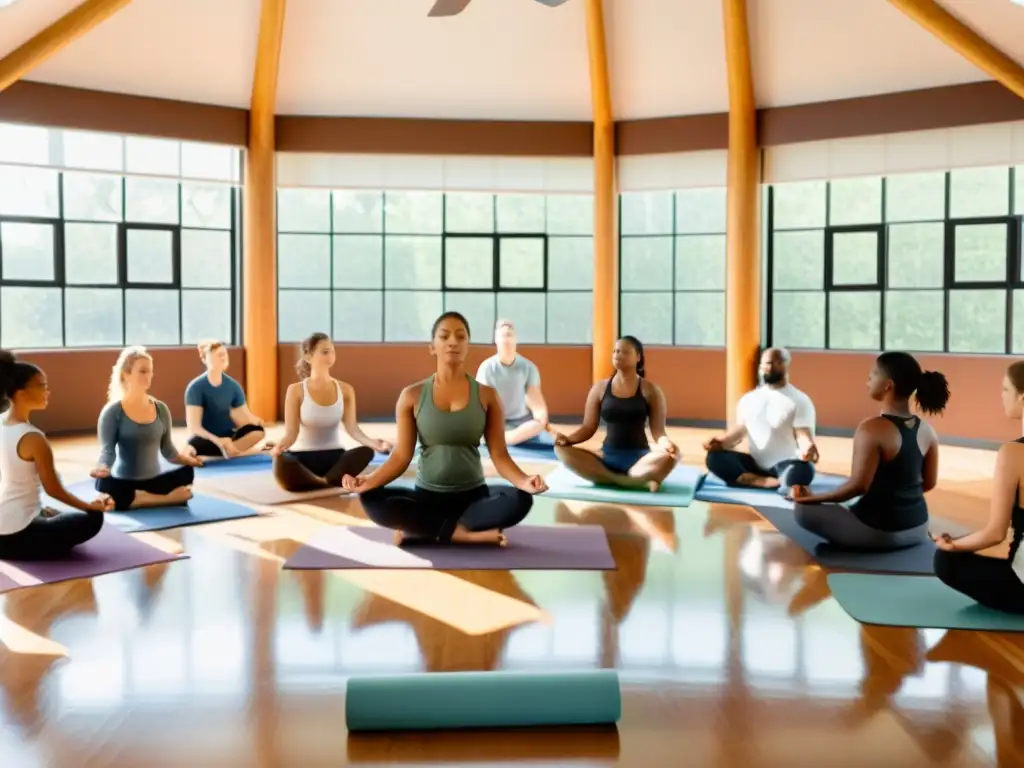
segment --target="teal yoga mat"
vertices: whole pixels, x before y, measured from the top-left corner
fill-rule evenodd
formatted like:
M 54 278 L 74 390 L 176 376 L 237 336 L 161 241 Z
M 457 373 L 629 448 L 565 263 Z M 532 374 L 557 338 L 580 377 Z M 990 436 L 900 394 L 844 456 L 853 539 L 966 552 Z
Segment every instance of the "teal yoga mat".
M 618 675 L 614 670 L 593 670 L 567 673 L 469 672 L 465 673 L 432 673 L 391 676 L 351 677 L 348 681 L 346 697 L 346 722 L 349 732 L 584 725 L 616 724 L 621 714 L 621 699 Z
M 562 465 L 544 477 L 550 489 L 545 495 L 549 497 L 584 501 L 603 502 L 643 506 L 688 507 L 693 500 L 696 487 L 703 473 L 692 467 L 677 465 L 656 494 L 645 490 L 630 490 L 605 486 L 598 486 L 576 475 Z
M 828 583 L 833 595 L 839 604 L 849 615 L 860 623 L 899 627 L 1009 632 L 1024 632 L 1024 616 L 999 612 L 979 605 L 968 597 L 950 588 L 934 577 L 897 575 L 863 574 L 833 574 L 828 576 Z

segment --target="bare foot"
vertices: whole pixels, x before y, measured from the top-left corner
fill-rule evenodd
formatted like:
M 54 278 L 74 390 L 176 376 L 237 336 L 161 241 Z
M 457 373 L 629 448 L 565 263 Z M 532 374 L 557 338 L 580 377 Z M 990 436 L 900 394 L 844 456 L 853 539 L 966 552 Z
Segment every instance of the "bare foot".
M 403 531 L 395 530 L 393 536 L 394 545 L 398 547 L 402 546 L 404 540 L 404 536 Z
M 737 483 L 750 487 L 766 489 L 776 489 L 780 487 L 780 481 L 778 478 L 762 476 L 749 473 L 743 473 L 737 479 Z
M 502 546 L 507 546 L 507 541 L 506 537 L 501 531 L 496 529 L 484 531 L 470 531 L 458 525 L 451 538 L 452 543 L 481 544 L 486 544 Z
M 660 482 L 651 480 L 647 484 L 647 489 L 652 493 L 657 493 L 660 489 Z

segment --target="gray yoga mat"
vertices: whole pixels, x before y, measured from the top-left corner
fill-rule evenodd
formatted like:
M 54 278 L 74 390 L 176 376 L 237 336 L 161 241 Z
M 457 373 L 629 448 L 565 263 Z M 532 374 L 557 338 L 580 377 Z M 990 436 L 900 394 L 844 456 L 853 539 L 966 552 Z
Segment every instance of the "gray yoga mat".
M 171 554 L 133 537 L 106 522 L 98 535 L 91 540 L 73 549 L 67 557 L 59 560 L 35 561 L 0 561 L 0 593 L 21 588 L 91 577 L 184 559 L 187 555 Z
M 831 569 L 867 573 L 891 573 L 925 575 L 934 575 L 933 562 L 935 546 L 929 541 L 913 547 L 891 551 L 871 551 L 844 549 L 828 543 L 822 538 L 798 525 L 792 506 L 788 501 L 789 507 L 758 504 L 752 505 L 756 512 L 766 519 L 781 533 L 816 559 L 821 566 Z
M 744 488 L 731 487 L 712 473 L 708 473 L 701 482 L 694 496 L 695 500 L 712 503 L 733 504 L 748 506 L 769 505 L 783 507 L 792 506 L 778 490 L 770 489 Z M 840 476 L 825 474 L 816 474 L 811 486 L 813 492 L 825 492 L 833 490 L 843 484 L 848 478 Z
M 394 545 L 394 531 L 374 526 L 343 526 L 325 527 L 300 548 L 284 565 L 285 569 L 304 570 L 371 569 L 504 570 L 615 570 L 615 565 L 604 529 L 598 526 L 532 526 L 520 525 L 506 530 L 507 546 L 464 544 L 441 544 L 410 542 L 400 547 Z
M 968 597 L 948 587 L 936 578 L 900 575 L 856 574 L 831 574 L 827 580 L 833 596 L 842 608 L 859 623 L 900 627 L 1009 632 L 1024 632 L 1024 615 L 1006 613 L 983 607 Z

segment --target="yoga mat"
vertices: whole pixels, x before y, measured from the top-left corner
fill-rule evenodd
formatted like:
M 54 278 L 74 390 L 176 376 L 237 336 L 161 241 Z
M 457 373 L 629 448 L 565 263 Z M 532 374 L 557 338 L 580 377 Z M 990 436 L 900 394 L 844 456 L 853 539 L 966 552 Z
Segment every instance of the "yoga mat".
M 615 570 L 615 565 L 604 529 L 598 526 L 533 526 L 519 525 L 506 530 L 507 546 L 467 544 L 446 544 L 408 542 L 399 547 L 394 545 L 394 531 L 376 526 L 335 526 L 323 528 L 308 540 L 282 567 L 293 570 L 383 569 L 492 570 Z
M 184 559 L 188 556 L 170 554 L 139 540 L 109 524 L 104 524 L 99 534 L 91 540 L 73 549 L 69 556 L 61 560 L 45 561 L 0 561 L 0 593 L 21 588 L 86 578 Z
M 555 726 L 612 724 L 621 717 L 621 697 L 617 673 L 611 669 L 560 673 L 470 672 L 414 674 L 390 676 L 349 677 L 346 694 L 346 724 L 349 731 L 398 731 L 466 728 Z
M 258 512 L 251 508 L 229 501 L 196 493 L 188 504 L 163 507 L 150 507 L 122 512 L 107 512 L 107 522 L 129 533 L 155 531 L 257 516 Z M 84 500 L 92 500 L 98 493 L 90 480 L 69 486 L 67 490 Z M 48 506 L 66 509 L 66 505 L 47 499 Z
M 968 597 L 948 587 L 937 578 L 866 574 L 833 574 L 828 576 L 828 584 L 837 602 L 850 616 L 860 623 L 900 627 L 1009 632 L 1024 632 L 1024 616 L 1000 612 L 979 605 Z
M 263 505 L 272 505 L 301 502 L 315 499 L 337 497 L 348 493 L 339 487 L 333 487 L 300 493 L 289 492 L 279 487 L 270 470 L 263 471 L 233 472 L 215 474 L 209 477 L 202 477 L 203 486 L 248 502 Z
M 787 507 L 759 504 L 751 504 L 755 511 L 767 520 L 780 532 L 815 558 L 821 566 L 832 569 L 868 573 L 889 573 L 933 575 L 934 544 L 928 541 L 916 546 L 899 550 L 883 552 L 843 549 L 828 543 L 818 535 L 808 531 L 797 524 L 792 506 Z M 837 514 L 843 514 L 842 510 L 837 510 Z
M 528 442 L 514 446 L 508 446 L 509 455 L 514 459 L 523 461 L 544 462 L 557 462 L 558 460 L 554 452 L 553 442 L 549 444 Z M 489 458 L 489 452 L 486 446 L 480 446 L 480 458 Z
M 270 470 L 274 459 L 268 451 L 241 457 L 228 459 L 212 457 L 206 457 L 204 465 L 197 469 L 197 475 L 204 476 L 212 473 L 245 472 L 251 472 L 257 470 Z M 388 454 L 375 453 L 369 466 L 378 466 L 387 460 Z
M 550 490 L 544 495 L 555 498 L 634 505 L 677 507 L 687 507 L 693 501 L 695 489 L 701 476 L 700 471 L 690 466 L 677 465 L 656 494 L 645 490 L 632 490 L 596 485 L 579 477 L 563 466 L 557 468 L 545 477 Z
M 712 473 L 708 473 L 700 484 L 694 496 L 695 500 L 714 503 L 736 504 L 748 506 L 769 505 L 787 508 L 792 508 L 792 503 L 786 500 L 784 495 L 773 489 L 741 488 L 728 487 L 722 480 Z M 847 478 L 841 476 L 824 474 L 816 474 L 811 486 L 812 492 L 826 492 L 839 487 Z

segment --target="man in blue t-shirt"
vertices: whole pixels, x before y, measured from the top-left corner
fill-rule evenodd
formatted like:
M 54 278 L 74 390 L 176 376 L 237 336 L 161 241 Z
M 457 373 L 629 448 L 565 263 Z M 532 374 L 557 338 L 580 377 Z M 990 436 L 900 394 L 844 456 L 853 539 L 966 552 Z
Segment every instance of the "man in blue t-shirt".
M 265 436 L 265 430 L 259 419 L 248 409 L 244 392 L 240 384 L 224 372 L 228 365 L 228 349 L 219 342 L 207 342 L 199 345 L 200 354 L 208 370 L 191 381 L 185 389 L 186 421 L 191 436 L 189 442 L 199 456 L 213 457 L 222 456 L 230 458 L 242 455 L 254 448 Z
M 539 371 L 534 363 L 517 354 L 517 342 L 515 329 L 510 320 L 499 320 L 496 326 L 494 340 L 498 352 L 481 363 L 476 377 L 479 382 L 492 387 L 497 391 L 503 407 L 506 423 L 506 443 L 511 446 L 529 442 L 544 442 L 547 437 L 548 411 L 540 386 L 541 382 Z

